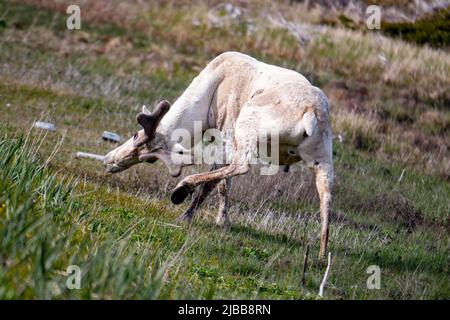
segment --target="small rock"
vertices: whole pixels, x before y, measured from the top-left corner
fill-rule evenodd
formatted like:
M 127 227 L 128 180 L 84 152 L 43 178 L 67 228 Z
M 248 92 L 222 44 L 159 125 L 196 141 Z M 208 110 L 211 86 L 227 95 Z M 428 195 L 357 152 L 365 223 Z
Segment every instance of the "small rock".
M 383 65 L 387 65 L 388 63 L 388 61 L 386 57 L 382 54 L 378 54 L 378 58 Z
M 33 126 L 37 128 L 39 128 L 45 130 L 52 131 L 56 131 L 56 128 L 54 124 L 46 122 L 36 121 Z
M 117 134 L 112 132 L 106 131 L 104 131 L 102 135 L 102 139 L 106 141 L 116 142 L 120 142 L 121 141 L 121 137 Z

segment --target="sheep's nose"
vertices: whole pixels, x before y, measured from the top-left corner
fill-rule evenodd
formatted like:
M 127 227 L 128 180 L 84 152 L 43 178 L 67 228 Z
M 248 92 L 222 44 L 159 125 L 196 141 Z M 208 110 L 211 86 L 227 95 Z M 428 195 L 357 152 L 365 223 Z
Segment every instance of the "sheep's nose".
M 118 167 L 110 163 L 103 162 L 104 167 L 105 169 L 108 173 L 112 173 L 116 172 Z
M 109 153 L 106 155 L 105 156 L 103 160 L 103 164 L 106 168 L 107 167 L 111 166 L 112 160 L 111 153 Z

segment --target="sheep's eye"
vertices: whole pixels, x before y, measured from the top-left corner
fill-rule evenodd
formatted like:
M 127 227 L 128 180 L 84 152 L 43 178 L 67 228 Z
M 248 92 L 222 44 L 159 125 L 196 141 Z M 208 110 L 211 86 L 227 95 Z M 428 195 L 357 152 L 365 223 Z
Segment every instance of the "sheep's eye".
M 138 136 L 138 133 L 136 133 L 133 135 L 133 139 L 136 140 Z

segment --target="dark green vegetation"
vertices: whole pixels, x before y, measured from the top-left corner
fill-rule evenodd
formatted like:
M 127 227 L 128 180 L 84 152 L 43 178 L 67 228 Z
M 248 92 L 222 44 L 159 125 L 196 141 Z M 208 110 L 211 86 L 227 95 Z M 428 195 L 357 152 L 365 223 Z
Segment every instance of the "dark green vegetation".
M 204 5 L 192 5 L 188 18 L 185 9 L 170 5 L 140 8 L 134 1 L 122 10 L 106 12 L 108 19 L 88 15 L 80 32 L 65 31 L 64 9 L 29 0 L 26 5 L 2 1 L 0 21 L 0 107 L 2 118 L 0 131 L 0 298 L 278 298 L 310 299 L 316 297 L 325 266 L 317 260 L 319 225 L 317 195 L 309 172 L 300 165 L 294 166 L 291 173 L 262 178 L 257 173 L 236 179 L 232 194 L 232 229 L 227 231 L 213 225 L 216 203 L 213 196 L 190 228 L 174 220 L 187 206 L 175 207 L 168 202 L 170 191 L 179 179 L 170 179 L 162 165 L 141 165 L 114 176 L 107 175 L 99 162 L 73 158 L 76 151 L 104 153 L 116 146 L 99 140 L 104 129 L 129 137 L 138 127 L 133 118 L 142 103 L 150 104 L 161 96 L 173 101 L 209 59 L 221 51 L 232 49 L 250 53 L 262 59 L 299 70 L 324 89 L 331 99 L 334 132 L 343 134 L 344 143 L 335 142 L 335 171 L 334 204 L 330 235 L 330 250 L 335 256 L 325 298 L 379 298 L 396 299 L 449 297 L 449 230 L 448 132 L 450 120 L 448 110 L 448 55 L 385 39 L 374 45 L 371 36 L 331 29 L 313 39 L 307 48 L 299 50 L 292 36 L 283 29 L 265 26 L 250 37 L 247 33 L 248 23 L 241 21 L 220 27 L 210 26 L 203 20 L 191 27 L 191 17 L 206 17 Z M 73 264 L 80 266 L 82 273 L 81 290 L 66 289 L 67 267 Z M 381 290 L 366 290 L 366 268 L 377 264 L 381 269 Z M 49 133 L 29 128 L 37 118 L 55 122 L 58 132 Z M 305 287 L 300 285 L 304 249 L 311 242 L 310 263 L 307 270 Z M 383 69 L 377 57 L 380 47 L 393 68 Z
M 434 47 L 441 48 L 450 47 L 450 8 L 448 8 L 439 10 L 420 19 L 414 23 L 390 23 L 386 22 L 382 24 L 382 29 L 385 34 L 392 36 L 399 37 L 406 41 L 414 42 L 422 45 L 427 44 Z
M 382 22 L 380 32 L 387 36 L 398 38 L 403 40 L 420 45 L 425 45 L 446 50 L 450 49 L 450 8 L 448 3 L 441 2 L 440 4 L 432 1 L 422 0 L 417 1 L 379 0 L 346 0 L 338 1 L 316 1 L 310 2 L 309 6 L 317 8 L 329 8 L 330 12 L 322 13 L 319 19 L 320 23 L 332 26 L 338 26 L 354 30 L 367 31 L 365 9 L 370 5 L 380 5 Z M 353 7 L 357 9 L 351 10 L 345 10 L 346 7 Z M 298 2 L 305 3 L 305 1 L 299 1 Z

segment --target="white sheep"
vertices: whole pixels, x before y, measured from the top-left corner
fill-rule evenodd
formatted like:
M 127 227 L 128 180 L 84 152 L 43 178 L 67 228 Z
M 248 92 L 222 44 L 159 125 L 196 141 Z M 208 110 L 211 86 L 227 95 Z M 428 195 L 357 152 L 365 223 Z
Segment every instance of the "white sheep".
M 214 164 L 211 171 L 187 176 L 179 182 L 172 194 L 171 199 L 173 203 L 180 204 L 197 186 L 202 185 L 201 191 L 194 199 L 191 205 L 181 218 L 190 221 L 196 209 L 217 185 L 221 197 L 219 211 L 216 221 L 221 224 L 230 224 L 227 212 L 228 204 L 228 195 L 232 177 L 247 173 L 259 142 L 264 139 L 268 139 L 268 143 L 274 146 L 275 142 L 266 137 L 267 132 L 276 132 L 278 152 L 272 165 L 289 165 L 301 160 L 314 171 L 320 200 L 321 233 L 320 242 L 320 258 L 325 256 L 328 238 L 328 224 L 333 176 L 332 149 L 332 135 L 329 123 L 329 112 L 328 99 L 322 91 L 309 83 L 307 79 L 297 72 L 261 62 L 249 56 L 235 52 L 227 52 L 218 56 L 207 65 L 172 106 L 166 101 L 160 101 L 153 114 L 144 107 L 137 119 L 144 129 L 138 132 L 124 144 L 106 155 L 104 163 L 109 172 L 119 172 L 141 162 L 163 161 L 173 176 L 179 176 L 182 168 L 190 163 L 175 161 L 180 153 L 192 159 L 194 146 L 202 142 L 195 133 L 195 124 L 200 124 L 203 132 L 214 127 L 224 133 L 231 130 L 233 134 L 231 148 L 227 154 L 232 159 L 228 162 Z M 180 141 L 172 137 L 177 130 L 183 130 L 195 138 Z

